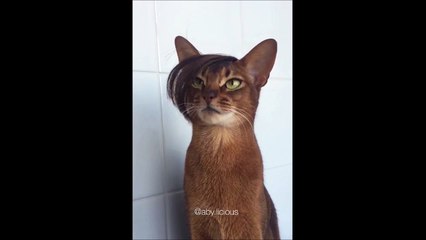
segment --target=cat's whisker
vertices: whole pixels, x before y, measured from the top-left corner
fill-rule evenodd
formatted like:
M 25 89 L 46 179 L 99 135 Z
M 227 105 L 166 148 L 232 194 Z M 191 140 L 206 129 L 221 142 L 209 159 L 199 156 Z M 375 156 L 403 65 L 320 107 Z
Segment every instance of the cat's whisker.
M 251 116 L 250 112 L 248 112 L 250 111 L 243 108 L 238 108 L 237 110 L 244 114 L 248 117 L 249 116 Z M 253 111 L 252 109 L 251 111 Z
M 239 111 L 245 118 L 246 116 L 247 121 L 249 122 L 252 128 L 253 128 L 252 121 L 253 123 L 252 115 L 247 111 L 241 108 L 236 110 Z
M 181 113 L 187 112 L 194 108 L 198 107 L 198 105 L 197 104 L 189 103 L 182 103 L 177 105 L 178 107 L 183 106 L 185 107 L 185 110 Z
M 242 117 L 250 126 L 252 130 L 253 128 L 253 126 L 250 120 L 249 119 L 244 113 L 240 112 L 241 110 L 242 109 L 238 109 L 234 107 L 232 107 L 230 108 L 231 112 L 235 113 L 237 116 Z
M 234 118 L 238 121 L 239 125 L 243 127 L 244 129 L 244 136 L 247 137 L 248 132 L 249 132 L 246 125 L 244 124 L 244 120 L 237 114 L 236 118 Z M 233 112 L 235 112 L 234 110 Z
M 177 104 L 177 106 L 194 106 L 197 104 L 191 103 L 180 103 L 182 104 Z
M 192 115 L 192 113 L 194 113 L 197 109 L 198 111 L 198 106 L 188 106 L 190 107 L 186 107 L 186 109 L 181 113 L 187 113 L 188 115 Z
M 231 112 L 235 114 L 235 119 L 240 127 L 243 127 L 244 131 L 239 131 L 238 134 L 243 134 L 245 138 L 250 136 L 250 133 L 253 132 L 253 128 L 250 122 L 249 121 L 249 126 L 250 124 L 251 128 L 248 128 L 247 124 L 244 123 L 248 120 L 242 114 L 236 110 L 236 108 L 229 107 L 224 110 L 227 111 Z M 235 128 L 235 131 L 238 131 L 238 128 Z
M 193 116 L 196 115 L 199 110 L 199 108 L 197 107 L 192 107 L 194 108 L 190 108 L 188 111 L 188 114 Z

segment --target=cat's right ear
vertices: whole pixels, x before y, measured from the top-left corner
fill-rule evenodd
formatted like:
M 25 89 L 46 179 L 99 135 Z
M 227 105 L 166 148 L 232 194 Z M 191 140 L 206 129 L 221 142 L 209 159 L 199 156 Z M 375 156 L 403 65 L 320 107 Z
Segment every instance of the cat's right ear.
M 197 56 L 200 55 L 199 51 L 187 40 L 184 38 L 180 36 L 177 36 L 175 39 L 175 45 L 179 61 L 180 62 L 191 57 Z
M 268 39 L 263 41 L 257 45 L 248 53 L 240 60 L 239 60 L 246 69 L 249 74 L 253 76 L 255 80 L 255 84 L 259 87 L 264 86 L 267 82 L 270 73 L 274 65 L 275 60 L 277 51 L 277 42 L 273 39 Z

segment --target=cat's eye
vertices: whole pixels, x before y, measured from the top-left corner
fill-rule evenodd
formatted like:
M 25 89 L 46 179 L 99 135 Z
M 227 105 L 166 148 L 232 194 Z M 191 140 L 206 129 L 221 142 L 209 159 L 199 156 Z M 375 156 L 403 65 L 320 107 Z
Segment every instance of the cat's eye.
M 202 80 L 199 78 L 195 78 L 192 83 L 192 86 L 195 88 L 201 89 L 204 83 L 203 80 Z
M 229 90 L 236 90 L 240 88 L 242 81 L 237 79 L 230 79 L 232 80 L 228 80 L 225 84 L 226 88 Z

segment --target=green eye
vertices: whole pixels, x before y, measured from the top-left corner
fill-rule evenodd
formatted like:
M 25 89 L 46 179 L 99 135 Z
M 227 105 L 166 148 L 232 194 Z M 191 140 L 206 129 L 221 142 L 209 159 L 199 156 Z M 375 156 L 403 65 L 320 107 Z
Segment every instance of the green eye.
M 192 86 L 195 88 L 201 89 L 202 85 L 204 84 L 203 80 L 202 80 L 199 78 L 195 78 L 193 81 Z
M 228 80 L 225 84 L 226 88 L 229 90 L 237 90 L 241 85 L 241 80 L 235 79 L 230 79 L 232 80 Z

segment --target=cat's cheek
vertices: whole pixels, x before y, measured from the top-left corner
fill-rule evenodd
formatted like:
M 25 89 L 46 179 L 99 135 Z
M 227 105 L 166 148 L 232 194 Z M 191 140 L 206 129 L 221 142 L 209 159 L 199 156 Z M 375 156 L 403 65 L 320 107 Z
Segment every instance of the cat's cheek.
M 231 94 L 230 94 L 233 101 L 238 101 L 242 99 L 244 94 L 240 91 L 238 92 L 234 92 Z
M 243 96 L 240 94 L 233 96 L 233 101 L 240 101 L 241 100 Z
M 200 93 L 197 93 L 192 96 L 195 96 L 191 99 L 193 99 L 193 103 L 196 104 L 200 104 L 201 101 L 202 103 L 202 98 Z

